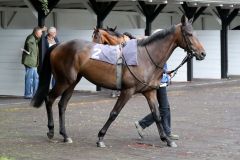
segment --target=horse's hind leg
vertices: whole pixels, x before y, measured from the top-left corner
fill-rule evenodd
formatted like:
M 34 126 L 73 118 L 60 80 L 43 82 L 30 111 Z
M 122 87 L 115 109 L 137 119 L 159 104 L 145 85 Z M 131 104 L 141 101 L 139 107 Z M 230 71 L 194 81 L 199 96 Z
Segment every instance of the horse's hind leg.
M 77 83 L 79 82 L 80 78 L 75 82 L 66 90 L 64 92 L 58 104 L 59 112 L 59 121 L 60 129 L 59 133 L 64 137 L 64 142 L 68 143 L 72 143 L 72 139 L 69 137 L 68 136 L 66 132 L 65 125 L 65 113 L 67 105 L 67 104 L 69 101 L 72 95 L 74 89 Z
M 133 93 L 133 91 L 131 90 L 123 90 L 125 91 L 121 91 L 120 95 L 114 107 L 111 112 L 109 117 L 107 121 L 101 130 L 99 131 L 98 135 L 99 141 L 98 139 L 97 146 L 100 147 L 105 147 L 105 145 L 103 141 L 103 139 L 108 129 L 111 124 L 116 118 L 117 117 L 121 110 L 129 99 L 130 99 Z
M 155 91 L 151 91 L 143 93 L 143 94 L 146 98 L 147 100 L 154 119 L 156 123 L 160 137 L 162 141 L 166 141 L 168 146 L 173 147 L 177 147 L 176 143 L 173 141 L 168 137 L 166 135 L 163 129 L 162 123 L 161 122 L 161 118 L 159 109 L 159 105 L 156 97 L 156 91 L 154 90 Z
M 54 102 L 59 95 L 61 95 L 64 90 L 65 87 L 60 86 L 56 84 L 53 88 L 48 95 L 45 100 L 46 106 L 47 115 L 48 119 L 48 126 L 49 132 L 47 134 L 48 138 L 51 139 L 54 137 L 54 122 L 53 117 L 52 106 Z

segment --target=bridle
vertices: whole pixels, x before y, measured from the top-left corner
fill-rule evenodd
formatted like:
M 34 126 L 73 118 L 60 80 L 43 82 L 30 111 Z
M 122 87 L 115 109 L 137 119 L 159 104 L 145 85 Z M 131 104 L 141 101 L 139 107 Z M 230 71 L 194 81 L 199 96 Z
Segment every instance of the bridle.
M 186 37 L 188 37 L 187 33 L 183 28 L 183 26 L 181 26 L 181 31 L 184 43 L 186 44 L 186 48 L 183 50 L 188 53 L 187 54 L 179 65 L 174 69 L 170 71 L 169 70 L 169 74 L 173 73 L 173 76 L 172 74 L 171 79 L 175 76 L 179 68 L 182 67 L 185 63 L 191 59 L 192 59 L 195 54 L 195 52 L 193 48 L 192 47 L 191 41 Z
M 186 48 L 183 50 L 188 53 L 187 54 L 191 59 L 195 54 L 195 52 L 193 48 L 192 49 L 192 44 L 188 37 L 188 33 L 183 29 L 183 26 L 181 26 L 181 31 L 184 43 L 186 44 Z

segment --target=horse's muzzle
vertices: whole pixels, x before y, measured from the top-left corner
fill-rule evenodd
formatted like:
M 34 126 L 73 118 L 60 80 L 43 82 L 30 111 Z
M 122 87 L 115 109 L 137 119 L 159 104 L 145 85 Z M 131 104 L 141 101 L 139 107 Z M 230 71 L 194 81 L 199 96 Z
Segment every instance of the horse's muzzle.
M 204 60 L 204 59 L 206 55 L 206 53 L 204 52 L 199 53 L 201 54 L 195 54 L 196 60 Z

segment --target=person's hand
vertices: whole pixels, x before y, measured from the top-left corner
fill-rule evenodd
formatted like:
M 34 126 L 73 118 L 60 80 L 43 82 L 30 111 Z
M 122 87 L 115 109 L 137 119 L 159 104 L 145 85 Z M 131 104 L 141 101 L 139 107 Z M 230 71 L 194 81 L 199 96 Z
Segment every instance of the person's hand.
M 174 73 L 172 72 L 167 72 L 167 74 L 171 79 L 173 77 Z

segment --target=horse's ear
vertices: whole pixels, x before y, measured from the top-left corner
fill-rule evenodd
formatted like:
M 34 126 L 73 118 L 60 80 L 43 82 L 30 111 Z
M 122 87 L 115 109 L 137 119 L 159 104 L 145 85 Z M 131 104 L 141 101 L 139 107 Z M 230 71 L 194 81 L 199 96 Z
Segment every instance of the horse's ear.
M 94 31 L 99 31 L 99 28 L 95 27 L 94 26 Z
M 192 18 L 188 21 L 191 25 L 193 22 L 193 18 Z
M 114 26 L 116 27 L 112 30 L 115 31 L 117 27 L 118 26 Z
M 187 17 L 184 15 L 183 15 L 181 19 L 181 21 L 182 25 L 186 25 L 188 21 Z

